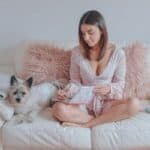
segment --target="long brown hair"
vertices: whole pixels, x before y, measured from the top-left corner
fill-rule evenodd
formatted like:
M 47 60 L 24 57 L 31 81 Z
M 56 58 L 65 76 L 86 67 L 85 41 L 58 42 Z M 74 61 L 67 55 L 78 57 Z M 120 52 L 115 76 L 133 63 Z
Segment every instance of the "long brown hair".
M 85 58 L 90 59 L 89 56 L 89 49 L 91 49 L 86 43 L 83 38 L 83 36 L 81 30 L 81 25 L 83 24 L 87 24 L 97 26 L 101 32 L 102 33 L 101 38 L 99 42 L 100 52 L 98 57 L 98 61 L 103 58 L 106 48 L 108 40 L 108 35 L 106 26 L 105 21 L 101 13 L 95 10 L 90 10 L 83 14 L 83 15 L 80 20 L 79 25 L 78 31 L 79 37 L 79 42 Z

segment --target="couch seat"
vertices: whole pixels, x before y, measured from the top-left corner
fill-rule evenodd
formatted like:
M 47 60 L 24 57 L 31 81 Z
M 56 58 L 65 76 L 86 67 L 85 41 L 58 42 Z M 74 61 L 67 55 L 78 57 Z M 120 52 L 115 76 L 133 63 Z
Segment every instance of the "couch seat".
M 150 114 L 142 112 L 140 112 L 134 117 L 122 121 L 110 123 L 103 125 L 95 127 L 92 130 L 92 138 L 91 136 L 92 141 L 92 145 L 94 150 L 146 150 L 150 149 Z
M 16 124 L 15 121 L 15 117 L 13 117 L 11 121 L 7 122 L 3 128 L 2 134 L 3 142 L 3 146 L 5 150 L 91 150 L 91 130 L 86 128 L 85 129 L 77 127 L 64 127 L 59 124 L 56 120 L 55 121 L 51 115 L 50 110 L 51 109 L 47 109 L 41 113 L 34 121 L 33 123 L 28 123 Z

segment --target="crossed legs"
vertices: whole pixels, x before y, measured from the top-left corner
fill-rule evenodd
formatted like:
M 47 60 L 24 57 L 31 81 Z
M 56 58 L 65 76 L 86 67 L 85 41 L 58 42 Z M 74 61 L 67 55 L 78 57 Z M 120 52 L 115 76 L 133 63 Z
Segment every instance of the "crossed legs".
M 140 104 L 138 99 L 136 98 L 131 98 L 133 99 L 123 100 L 119 101 L 115 100 L 112 102 L 111 108 L 110 108 L 106 110 L 104 108 L 104 112 L 99 116 L 98 115 L 95 119 L 93 116 L 86 113 L 80 110 L 78 105 L 74 105 L 66 104 L 58 102 L 54 105 L 52 110 L 54 117 L 55 117 L 60 121 L 65 122 L 69 122 L 77 124 L 86 124 L 87 122 L 88 126 L 86 127 L 92 127 L 97 125 L 115 121 L 117 121 L 129 118 L 139 112 L 140 108 Z
M 94 118 L 93 116 L 88 114 L 85 112 L 81 110 L 80 109 L 79 105 L 74 105 L 66 104 L 59 102 L 58 102 L 53 106 L 52 110 L 53 116 L 57 118 L 59 121 L 64 122 L 68 122 L 75 123 L 79 124 L 88 122 L 89 121 Z

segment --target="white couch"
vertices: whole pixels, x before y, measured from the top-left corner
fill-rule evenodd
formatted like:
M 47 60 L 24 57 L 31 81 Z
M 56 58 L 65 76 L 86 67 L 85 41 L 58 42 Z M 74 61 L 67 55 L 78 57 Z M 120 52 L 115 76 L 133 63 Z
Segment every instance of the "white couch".
M 12 117 L 10 121 L 5 122 L 0 120 L 0 150 L 146 150 L 150 149 L 150 114 L 142 112 L 139 113 L 135 116 L 131 118 L 122 121 L 114 122 L 95 127 L 91 129 L 86 128 L 74 127 L 63 127 L 52 117 L 50 108 L 47 108 L 35 119 L 33 123 L 29 123 L 15 124 L 14 123 L 15 116 Z M 15 71 L 14 63 L 11 62 L 9 58 L 5 55 L 6 59 L 0 62 L 0 83 L 1 83 L 0 88 L 6 88 L 9 84 L 9 79 L 11 73 L 12 75 Z M 2 75 L 1 73 L 6 73 L 10 75 Z M 3 58 L 5 56 L 0 54 Z

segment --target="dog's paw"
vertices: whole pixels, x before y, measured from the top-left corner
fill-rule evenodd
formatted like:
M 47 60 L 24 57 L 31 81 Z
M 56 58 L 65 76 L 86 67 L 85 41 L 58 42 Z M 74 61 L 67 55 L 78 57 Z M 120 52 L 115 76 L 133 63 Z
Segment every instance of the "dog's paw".
M 23 114 L 19 114 L 17 115 L 16 115 L 14 120 L 15 124 L 20 124 L 24 122 L 24 120 L 25 116 Z
M 27 117 L 25 114 L 24 116 L 20 116 L 15 119 L 16 124 L 28 123 L 32 123 L 33 122 L 33 118 L 27 115 Z
M 35 111 L 32 111 L 28 113 L 26 117 L 27 117 L 27 122 L 30 123 L 31 123 L 35 120 L 36 120 L 37 115 L 38 117 L 39 110 Z
M 27 116 L 25 121 L 27 122 L 25 123 L 32 123 L 34 119 L 30 116 Z

